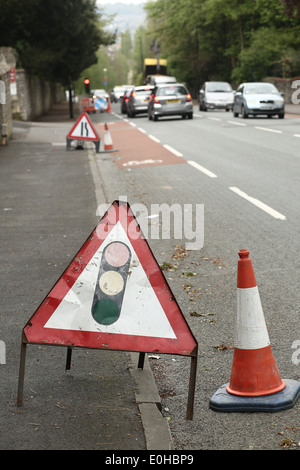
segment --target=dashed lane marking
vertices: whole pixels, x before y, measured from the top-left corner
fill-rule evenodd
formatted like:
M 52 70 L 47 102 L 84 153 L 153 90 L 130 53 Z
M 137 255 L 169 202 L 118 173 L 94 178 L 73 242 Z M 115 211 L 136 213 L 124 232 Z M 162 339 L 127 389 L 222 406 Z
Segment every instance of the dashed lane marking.
M 217 178 L 217 175 L 197 163 L 193 161 L 188 161 L 189 164 L 195 168 L 208 176 L 212 178 Z
M 241 197 L 253 204 L 273 217 L 277 219 L 283 220 L 287 220 L 285 216 L 264 203 L 240 190 L 239 188 L 235 187 L 229 187 L 229 189 Z

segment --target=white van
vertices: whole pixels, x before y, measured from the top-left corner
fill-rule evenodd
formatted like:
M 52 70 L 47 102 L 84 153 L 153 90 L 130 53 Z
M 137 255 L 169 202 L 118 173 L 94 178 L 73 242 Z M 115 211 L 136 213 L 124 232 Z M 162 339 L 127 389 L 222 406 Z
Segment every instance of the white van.
M 169 83 L 176 83 L 177 81 L 175 77 L 173 76 L 157 75 L 153 75 L 149 77 L 151 78 L 150 79 L 149 83 L 151 86 L 155 86 L 160 84 Z

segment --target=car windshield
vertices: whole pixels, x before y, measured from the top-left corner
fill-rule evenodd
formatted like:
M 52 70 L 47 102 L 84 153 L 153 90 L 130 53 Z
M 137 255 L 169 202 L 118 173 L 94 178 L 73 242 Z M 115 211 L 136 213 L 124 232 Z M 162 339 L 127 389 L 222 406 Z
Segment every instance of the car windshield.
M 232 89 L 229 83 L 223 82 L 212 82 L 206 84 L 206 91 L 209 92 L 231 92 L 232 90 Z
M 178 85 L 171 85 L 167 87 L 162 87 L 158 89 L 157 94 L 158 96 L 162 96 L 181 95 L 186 95 L 187 93 L 186 88 L 185 90 L 184 86 Z
M 93 94 L 96 95 L 105 95 L 106 92 L 104 91 L 106 90 L 98 89 L 97 90 L 93 90 Z
M 274 85 L 273 84 L 265 83 L 252 83 L 254 84 L 249 84 L 245 85 L 245 94 L 267 94 L 272 93 L 270 94 L 278 93 L 278 91 Z
M 145 95 L 147 96 L 151 93 L 152 89 L 150 87 L 146 87 L 142 89 L 137 89 L 135 90 L 136 94 L 140 96 L 141 95 Z

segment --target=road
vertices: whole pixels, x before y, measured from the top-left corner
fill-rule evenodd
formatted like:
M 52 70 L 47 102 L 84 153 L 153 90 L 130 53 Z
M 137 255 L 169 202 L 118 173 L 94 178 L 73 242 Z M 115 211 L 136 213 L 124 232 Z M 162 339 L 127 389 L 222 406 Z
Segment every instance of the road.
M 204 244 L 187 252 L 184 237 L 148 240 L 159 263 L 165 267 L 165 275 L 199 345 L 199 354 L 194 419 L 188 422 L 185 418 L 190 363 L 188 358 L 168 355 L 162 355 L 151 360 L 152 366 L 163 402 L 163 412 L 168 418 L 176 449 L 280 449 L 284 443 L 295 449 L 300 440 L 299 415 L 299 401 L 291 410 L 269 414 L 218 413 L 209 409 L 209 400 L 216 390 L 230 379 L 233 349 L 233 327 L 236 310 L 236 275 L 238 252 L 240 248 L 249 248 L 273 352 L 281 377 L 299 380 L 300 365 L 292 361 L 293 343 L 300 340 L 299 317 L 299 256 L 300 118 L 288 115 L 284 120 L 261 118 L 234 118 L 232 114 L 221 111 L 201 112 L 195 107 L 193 120 L 183 120 L 179 118 L 163 118 L 155 123 L 143 115 L 130 119 L 120 113 L 119 104 L 113 104 L 111 114 L 106 117 L 116 152 L 104 157 L 100 155 L 95 157 L 100 170 L 107 200 L 111 201 L 125 195 L 130 204 L 141 204 L 147 207 L 150 224 L 158 223 L 157 214 L 151 212 L 155 204 L 176 204 L 188 211 L 192 204 L 194 217 L 197 205 L 204 205 Z M 94 122 L 103 123 L 103 115 L 97 114 L 92 117 Z M 201 224 L 194 235 L 201 241 Z M 97 123 L 99 131 L 103 136 L 103 125 Z

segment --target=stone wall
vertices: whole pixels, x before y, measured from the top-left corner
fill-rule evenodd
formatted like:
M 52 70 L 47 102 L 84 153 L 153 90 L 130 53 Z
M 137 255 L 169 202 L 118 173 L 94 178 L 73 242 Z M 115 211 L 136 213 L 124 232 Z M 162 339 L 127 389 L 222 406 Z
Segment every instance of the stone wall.
M 2 141 L 3 136 L 7 136 L 7 138 L 11 137 L 13 124 L 12 123 L 12 100 L 10 92 L 10 71 L 11 67 L 15 67 L 16 63 L 16 56 L 12 48 L 0 48 L 0 82 L 1 80 L 0 88 L 1 86 L 0 95 L 0 138 L 1 136 L 0 145 Z
M 24 69 L 16 69 L 16 92 L 11 90 L 11 81 L 10 70 L 16 68 L 16 54 L 13 48 L 3 47 L 0 50 L 0 145 L 6 132 L 8 140 L 11 137 L 13 125 L 13 119 L 32 120 L 46 113 L 54 104 L 65 100 L 62 87 L 58 84 L 46 82 L 36 77 L 29 76 Z
M 17 88 L 20 116 L 22 120 L 32 120 L 44 114 L 51 108 L 53 104 L 60 102 L 64 99 L 62 87 L 60 85 L 42 81 L 38 78 L 29 76 L 24 69 L 19 69 L 16 71 L 17 81 Z

